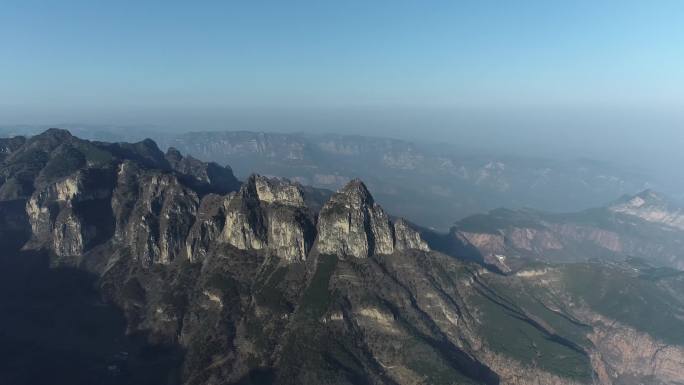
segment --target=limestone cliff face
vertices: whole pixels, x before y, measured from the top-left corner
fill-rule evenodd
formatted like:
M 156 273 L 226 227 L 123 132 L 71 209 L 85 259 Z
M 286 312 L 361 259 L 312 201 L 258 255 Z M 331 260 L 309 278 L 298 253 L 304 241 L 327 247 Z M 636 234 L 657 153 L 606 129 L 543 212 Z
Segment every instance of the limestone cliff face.
M 225 209 L 226 197 L 214 194 L 210 194 L 202 198 L 197 213 L 197 217 L 188 235 L 186 242 L 186 255 L 190 261 L 195 262 L 204 260 L 209 252 L 211 245 L 219 239 L 223 231 L 226 218 Z
M 429 251 L 429 245 L 422 238 L 419 232 L 413 228 L 403 219 L 399 219 L 394 222 L 395 248 L 397 250 L 408 250 L 412 249 L 424 251 Z
M 239 184 L 230 169 L 183 156 L 171 149 L 166 158 L 153 141 L 147 140 L 137 143 L 109 143 L 90 142 L 79 139 L 62 130 L 48 130 L 47 132 L 22 142 L 6 144 L 8 154 L 3 161 L 3 167 L 0 173 L 8 175 L 3 181 L 9 198 L 19 199 L 29 191 L 33 191 L 26 201 L 26 211 L 31 227 L 31 241 L 26 248 L 48 248 L 61 257 L 71 256 L 80 257 L 96 245 L 108 243 L 117 248 L 127 248 L 131 254 L 145 266 L 157 263 L 166 264 L 187 254 L 186 238 L 195 219 L 201 196 L 215 191 L 223 194 L 237 189 Z M 19 146 L 10 151 L 15 144 Z
M 288 262 L 305 260 L 315 238 L 315 227 L 308 209 L 304 203 L 303 192 L 299 186 L 288 181 L 253 175 L 243 185 L 237 193 L 221 197 L 213 195 L 203 198 L 198 217 L 188 240 L 188 254 L 191 259 L 203 259 L 213 242 L 227 243 L 241 250 L 263 250 L 273 254 Z
M 390 254 L 397 250 L 419 249 L 428 250 L 428 245 L 415 230 L 402 220 L 392 223 L 387 215 L 373 200 L 365 185 L 359 181 L 352 182 L 327 202 L 319 215 L 319 231 L 317 235 L 312 214 L 305 203 L 303 191 L 299 185 L 284 180 L 253 175 L 246 181 L 238 192 L 221 198 L 211 196 L 202 202 L 198 219 L 190 233 L 187 252 L 191 259 L 202 258 L 207 252 L 212 242 L 227 243 L 240 250 L 265 250 L 289 262 L 305 260 L 316 238 L 318 245 L 318 250 L 323 253 L 340 253 L 361 258 L 375 253 Z
M 296 184 L 285 181 L 280 179 L 263 177 L 264 176 L 254 175 L 253 180 L 258 197 L 261 202 L 269 204 L 276 204 L 286 206 L 297 207 L 301 208 L 305 206 L 304 198 L 302 189 Z
M 107 220 L 112 215 L 106 206 L 111 196 L 111 179 L 107 170 L 82 170 L 59 181 L 48 185 L 42 189 L 33 193 L 26 205 L 26 210 L 32 230 L 33 240 L 29 247 L 47 247 L 55 252 L 59 256 L 80 256 L 92 243 L 99 236 L 106 236 L 108 231 Z
M 229 243 L 238 249 L 245 250 L 249 249 L 258 250 L 265 248 L 267 244 L 267 230 L 264 216 L 256 190 L 255 184 L 248 181 L 240 189 L 237 193 L 228 197 L 226 204 L 226 213 L 225 224 L 220 239 L 221 241 Z
M 185 241 L 192 225 L 199 205 L 199 197 L 194 191 L 182 185 L 176 177 L 170 174 L 145 171 L 132 162 L 126 161 L 119 166 L 116 186 L 113 193 L 112 206 L 116 216 L 116 229 L 115 236 L 117 240 L 131 247 L 135 256 L 146 266 L 156 263 L 167 264 L 186 250 Z
M 319 216 L 317 246 L 319 253 L 349 256 L 359 258 L 364 258 L 376 254 L 391 254 L 396 250 L 411 248 L 427 249 L 427 244 L 421 240 L 419 234 L 411 229 L 402 221 L 396 225 L 391 222 L 389 217 L 380 206 L 376 204 L 366 187 L 360 180 L 353 180 L 331 197 L 329 201 L 322 208 Z M 399 237 L 395 236 L 397 228 L 400 232 Z
M 304 213 L 292 210 L 269 210 L 267 214 L 268 226 L 268 245 L 274 254 L 288 261 L 301 261 L 305 260 L 313 242 L 314 236 L 314 228 L 310 219 Z

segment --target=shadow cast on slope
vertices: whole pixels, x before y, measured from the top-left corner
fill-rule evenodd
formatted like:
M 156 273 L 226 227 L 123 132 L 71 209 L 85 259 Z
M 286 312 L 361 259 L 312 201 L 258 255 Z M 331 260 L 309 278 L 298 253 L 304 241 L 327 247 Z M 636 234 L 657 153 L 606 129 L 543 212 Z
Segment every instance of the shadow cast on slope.
M 180 383 L 180 369 L 183 357 L 182 351 L 176 346 L 153 346 L 146 343 L 146 335 L 126 336 L 125 331 L 126 322 L 120 310 L 111 304 L 102 302 L 96 288 L 96 276 L 81 270 L 70 268 L 49 268 L 49 258 L 45 253 L 12 251 L 0 253 L 0 352 L 0 383 L 18 385 L 68 385 L 168 384 L 172 385 Z
M 500 274 L 505 274 L 497 266 L 487 263 L 481 252 L 473 245 L 463 240 L 456 237 L 452 232 L 446 233 L 441 233 L 414 225 L 418 229 L 421 236 L 428 244 L 431 249 L 458 259 L 479 264 L 491 271 Z

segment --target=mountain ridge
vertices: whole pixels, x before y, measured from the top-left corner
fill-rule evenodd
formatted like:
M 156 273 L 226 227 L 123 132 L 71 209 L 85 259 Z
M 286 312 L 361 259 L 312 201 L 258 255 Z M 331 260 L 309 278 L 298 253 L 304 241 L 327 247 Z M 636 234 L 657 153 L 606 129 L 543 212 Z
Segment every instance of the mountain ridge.
M 424 143 L 372 136 L 246 131 L 202 131 L 180 134 L 148 130 L 124 130 L 104 132 L 82 128 L 78 132 L 80 136 L 94 139 L 139 140 L 147 136 L 156 140 L 162 148 L 174 147 L 201 160 L 230 164 L 238 177 L 245 179 L 252 173 L 290 178 L 303 184 L 335 191 L 355 177 L 361 177 L 373 191 L 377 200 L 391 212 L 440 231 L 447 231 L 455 220 L 500 207 L 519 208 L 528 207 L 555 212 L 575 211 L 602 204 L 619 196 L 663 185 L 629 167 L 594 160 L 578 159 L 553 159 L 469 149 L 467 144 L 430 143 L 438 139 L 425 137 Z
M 295 182 L 253 175 L 240 184 L 234 182 L 230 168 L 221 168 L 221 178 L 208 178 L 210 165 L 168 150 L 164 155 L 151 140 L 132 144 L 83 141 L 62 131 L 53 131 L 25 141 L 7 155 L 0 166 L 4 195 L 0 202 L 1 241 L 21 255 L 38 252 L 54 268 L 89 272 L 102 298 L 122 311 L 128 336 L 142 334 L 150 345 L 175 347 L 183 351 L 178 378 L 182 384 L 512 384 L 629 384 L 633 379 L 658 384 L 683 382 L 677 367 L 684 365 L 684 342 L 670 332 L 681 327 L 684 304 L 675 294 L 684 287 L 684 277 L 671 269 L 610 259 L 556 265 L 540 259 L 506 274 L 481 255 L 470 258 L 464 253 L 476 243 L 460 242 L 450 234 L 436 234 L 389 215 L 377 203 L 364 183 L 356 179 L 326 198 Z M 138 365 L 139 358 L 118 357 L 113 371 L 84 366 L 83 370 L 98 370 L 113 383 L 130 383 L 116 371 Z M 653 314 L 651 322 L 612 310 L 617 300 L 634 309 L 634 314 Z M 610 298 L 585 291 L 583 281 L 601 281 Z M 434 241 L 451 236 L 446 248 Z M 2 260 L 21 261 L 18 256 L 6 255 Z M 615 289 L 629 287 L 627 294 Z

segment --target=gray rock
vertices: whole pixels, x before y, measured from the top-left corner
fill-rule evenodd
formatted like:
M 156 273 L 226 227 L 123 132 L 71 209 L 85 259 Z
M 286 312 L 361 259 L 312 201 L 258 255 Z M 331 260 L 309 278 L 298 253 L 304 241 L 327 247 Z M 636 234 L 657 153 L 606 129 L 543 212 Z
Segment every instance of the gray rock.
M 319 216 L 317 247 L 320 253 L 364 258 L 374 254 L 391 254 L 395 251 L 395 247 L 401 250 L 412 248 L 427 250 L 427 244 L 421 240 L 418 233 L 410 229 L 403 220 L 397 226 L 393 225 L 388 216 L 380 206 L 376 204 L 366 187 L 360 180 L 355 179 L 331 197 L 329 201 L 323 207 Z M 394 232 L 397 228 L 400 232 L 398 242 Z

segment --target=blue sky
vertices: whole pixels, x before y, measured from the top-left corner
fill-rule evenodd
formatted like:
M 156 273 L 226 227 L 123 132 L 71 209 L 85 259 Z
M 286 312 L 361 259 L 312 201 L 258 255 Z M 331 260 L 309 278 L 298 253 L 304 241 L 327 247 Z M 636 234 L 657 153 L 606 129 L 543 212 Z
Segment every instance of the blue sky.
M 613 108 L 676 109 L 684 106 L 684 1 L 503 1 L 354 1 L 57 1 L 7 0 L 0 2 L 0 105 L 6 113 L 16 107 L 26 114 L 65 110 L 77 120 L 79 111 L 117 110 L 156 108 L 271 108 L 396 106 L 418 108 Z

